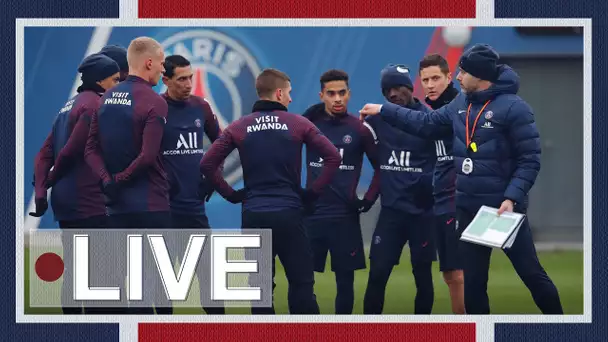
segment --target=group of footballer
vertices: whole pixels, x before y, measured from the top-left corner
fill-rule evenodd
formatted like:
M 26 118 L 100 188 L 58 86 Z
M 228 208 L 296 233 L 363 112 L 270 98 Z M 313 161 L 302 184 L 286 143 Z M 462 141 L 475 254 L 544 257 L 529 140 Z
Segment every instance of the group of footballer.
M 320 314 L 314 290 L 314 272 L 324 272 L 328 251 L 336 281 L 335 314 L 352 314 L 354 301 L 354 271 L 367 268 L 359 215 L 370 210 L 379 197 L 381 208 L 369 251 L 370 268 L 363 309 L 365 314 L 382 314 L 386 287 L 394 266 L 399 264 L 403 247 L 408 243 L 416 289 L 414 314 L 431 314 L 434 300 L 432 264 L 439 254 L 440 270 L 449 289 L 453 314 L 465 314 L 465 285 L 459 236 L 465 227 L 457 225 L 455 198 L 456 173 L 451 139 L 436 140 L 402 129 L 372 112 L 362 119 L 347 112 L 351 94 L 348 73 L 334 68 L 320 76 L 320 102 L 311 106 L 301 115 L 287 112 L 291 100 L 291 81 L 288 75 L 276 69 L 265 69 L 257 76 L 255 85 L 259 100 L 254 103 L 250 113 L 222 128 L 209 102 L 192 94 L 194 74 L 190 62 L 182 55 L 165 56 L 162 46 L 150 37 L 138 37 L 127 48 L 111 45 L 85 58 L 78 69 L 83 78 L 77 95 L 69 100 L 59 112 L 50 133 L 36 157 L 34 178 L 36 210 L 29 215 L 41 217 L 48 210 L 47 190 L 51 188 L 51 203 L 54 216 L 61 229 L 82 228 L 210 228 L 205 206 L 215 191 L 232 204 L 242 204 L 242 229 L 271 229 L 273 258 L 279 257 L 289 283 L 288 300 L 290 314 Z M 447 60 L 434 53 L 421 59 L 417 72 L 426 96 L 423 102 L 413 96 L 414 86 L 407 66 L 389 64 L 380 73 L 379 90 L 389 103 L 424 113 L 444 107 L 460 94 L 453 84 Z M 236 190 L 223 178 L 223 162 L 236 148 L 243 171 L 244 188 Z M 371 182 L 362 199 L 356 194 L 365 154 L 375 170 Z M 86 313 L 154 313 L 152 308 L 99 309 L 84 309 Z M 301 186 L 302 148 L 306 145 L 306 184 Z M 171 314 L 172 306 L 156 303 L 156 314 Z M 252 307 L 253 314 L 275 314 L 274 308 Z M 153 89 L 162 79 L 167 91 L 159 95 Z M 224 314 L 224 308 L 204 308 L 210 314 Z M 63 307 L 64 313 L 80 313 L 79 308 Z M 203 151 L 204 135 L 213 144 Z

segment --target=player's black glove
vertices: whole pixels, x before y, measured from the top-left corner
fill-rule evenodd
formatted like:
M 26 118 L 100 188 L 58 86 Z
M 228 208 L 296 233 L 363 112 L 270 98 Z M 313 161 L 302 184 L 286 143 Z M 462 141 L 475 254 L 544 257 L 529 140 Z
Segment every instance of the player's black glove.
M 48 202 L 46 197 L 42 197 L 40 198 L 36 198 L 35 201 L 35 212 L 30 212 L 29 215 L 35 217 L 39 217 L 43 216 L 48 208 Z
M 198 197 L 208 203 L 213 194 L 215 190 L 212 184 L 212 182 L 207 179 L 202 175 L 199 183 L 198 192 Z
M 102 190 L 105 196 L 105 202 L 106 206 L 110 206 L 117 202 L 120 190 L 120 186 L 116 183 L 114 179 L 111 180 L 106 182 L 102 182 Z
M 300 191 L 300 195 L 304 209 L 305 216 L 306 215 L 312 215 L 316 209 L 315 201 L 318 199 L 320 195 L 316 193 L 311 189 L 301 189 Z
M 243 202 L 244 198 L 245 200 L 246 193 L 246 189 L 244 188 L 233 192 L 231 195 L 226 198 L 230 203 L 237 204 Z
M 371 201 L 366 199 L 358 199 L 358 198 L 354 200 L 353 207 L 358 213 L 364 213 L 369 211 L 372 207 L 374 203 L 374 202 Z

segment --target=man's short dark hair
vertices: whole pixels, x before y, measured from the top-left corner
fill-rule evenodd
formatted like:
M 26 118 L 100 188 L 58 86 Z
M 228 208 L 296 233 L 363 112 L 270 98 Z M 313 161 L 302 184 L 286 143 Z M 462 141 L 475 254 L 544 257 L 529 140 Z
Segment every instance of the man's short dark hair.
M 164 67 L 165 69 L 164 76 L 171 78 L 175 75 L 175 69 L 179 67 L 186 67 L 190 65 L 191 65 L 190 61 L 181 55 L 170 55 L 172 56 L 168 56 L 165 58 Z
M 446 59 L 442 56 L 438 54 L 431 54 L 426 56 L 420 61 L 419 66 L 419 73 L 424 69 L 429 67 L 436 66 L 440 68 L 441 72 L 447 75 L 450 72 L 448 63 Z
M 276 69 L 271 68 L 267 68 L 262 71 L 257 77 L 255 86 L 258 97 L 262 98 L 263 97 L 267 98 L 271 97 L 275 90 L 285 88 L 289 85 L 287 83 L 291 81 L 288 75 Z
M 322 91 L 325 87 L 326 83 L 333 81 L 344 81 L 348 89 L 349 77 L 349 76 L 345 71 L 336 69 L 332 69 L 327 71 L 321 75 L 320 80 L 321 89 Z

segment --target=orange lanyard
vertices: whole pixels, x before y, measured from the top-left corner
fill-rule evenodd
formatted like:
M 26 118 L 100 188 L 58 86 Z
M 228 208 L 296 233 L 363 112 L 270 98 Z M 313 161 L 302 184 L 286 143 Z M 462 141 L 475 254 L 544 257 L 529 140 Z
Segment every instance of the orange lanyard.
M 470 135 L 469 134 L 469 117 L 470 111 L 472 104 L 473 103 L 469 104 L 467 112 L 466 121 L 466 147 L 468 148 L 471 144 L 478 120 L 483 111 L 490 102 L 491 101 L 487 101 L 476 116 Z

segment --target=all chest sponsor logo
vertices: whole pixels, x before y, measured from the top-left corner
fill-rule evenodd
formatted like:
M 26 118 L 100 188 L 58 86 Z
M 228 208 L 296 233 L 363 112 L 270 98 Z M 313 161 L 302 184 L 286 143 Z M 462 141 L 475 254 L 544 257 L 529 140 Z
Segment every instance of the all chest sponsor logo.
M 344 148 L 338 148 L 342 161 L 340 167 L 339 165 L 339 170 L 347 171 L 351 171 L 355 170 L 355 166 L 353 165 L 348 165 L 344 164 Z M 314 167 L 319 167 L 317 168 L 323 167 L 323 158 L 319 157 L 318 161 L 313 161 L 309 162 L 309 166 Z
M 255 79 L 261 71 L 258 62 L 252 53 L 240 42 L 226 34 L 213 30 L 197 29 L 178 32 L 161 41 L 166 56 L 175 54 L 182 55 L 190 61 L 194 73 L 193 82 L 193 94 L 205 98 L 212 109 L 220 125 L 224 129 L 232 122 L 249 113 L 257 97 L 255 86 Z M 231 153 L 224 163 L 224 176 L 229 184 L 234 184 L 242 179 L 242 170 L 238 153 Z M 193 149 L 189 136 L 183 134 L 183 142 L 180 136 L 178 144 L 184 149 L 186 145 Z M 198 137 L 198 146 L 194 150 L 203 149 L 202 145 L 209 146 L 207 139 L 203 142 L 202 137 Z M 166 89 L 162 84 L 159 90 L 162 94 Z M 200 120 L 195 122 L 196 127 L 202 124 Z
M 190 132 L 186 133 L 180 133 L 177 139 L 176 145 L 174 149 L 165 150 L 162 155 L 182 155 L 203 154 L 204 150 L 200 146 L 200 138 L 197 132 Z
M 494 128 L 494 127 L 490 121 L 486 121 L 481 127 L 486 129 L 490 129 Z
M 387 163 L 380 166 L 380 169 L 388 171 L 409 172 L 414 172 L 418 173 L 422 172 L 422 168 L 411 167 L 411 151 L 398 151 L 392 150 Z

